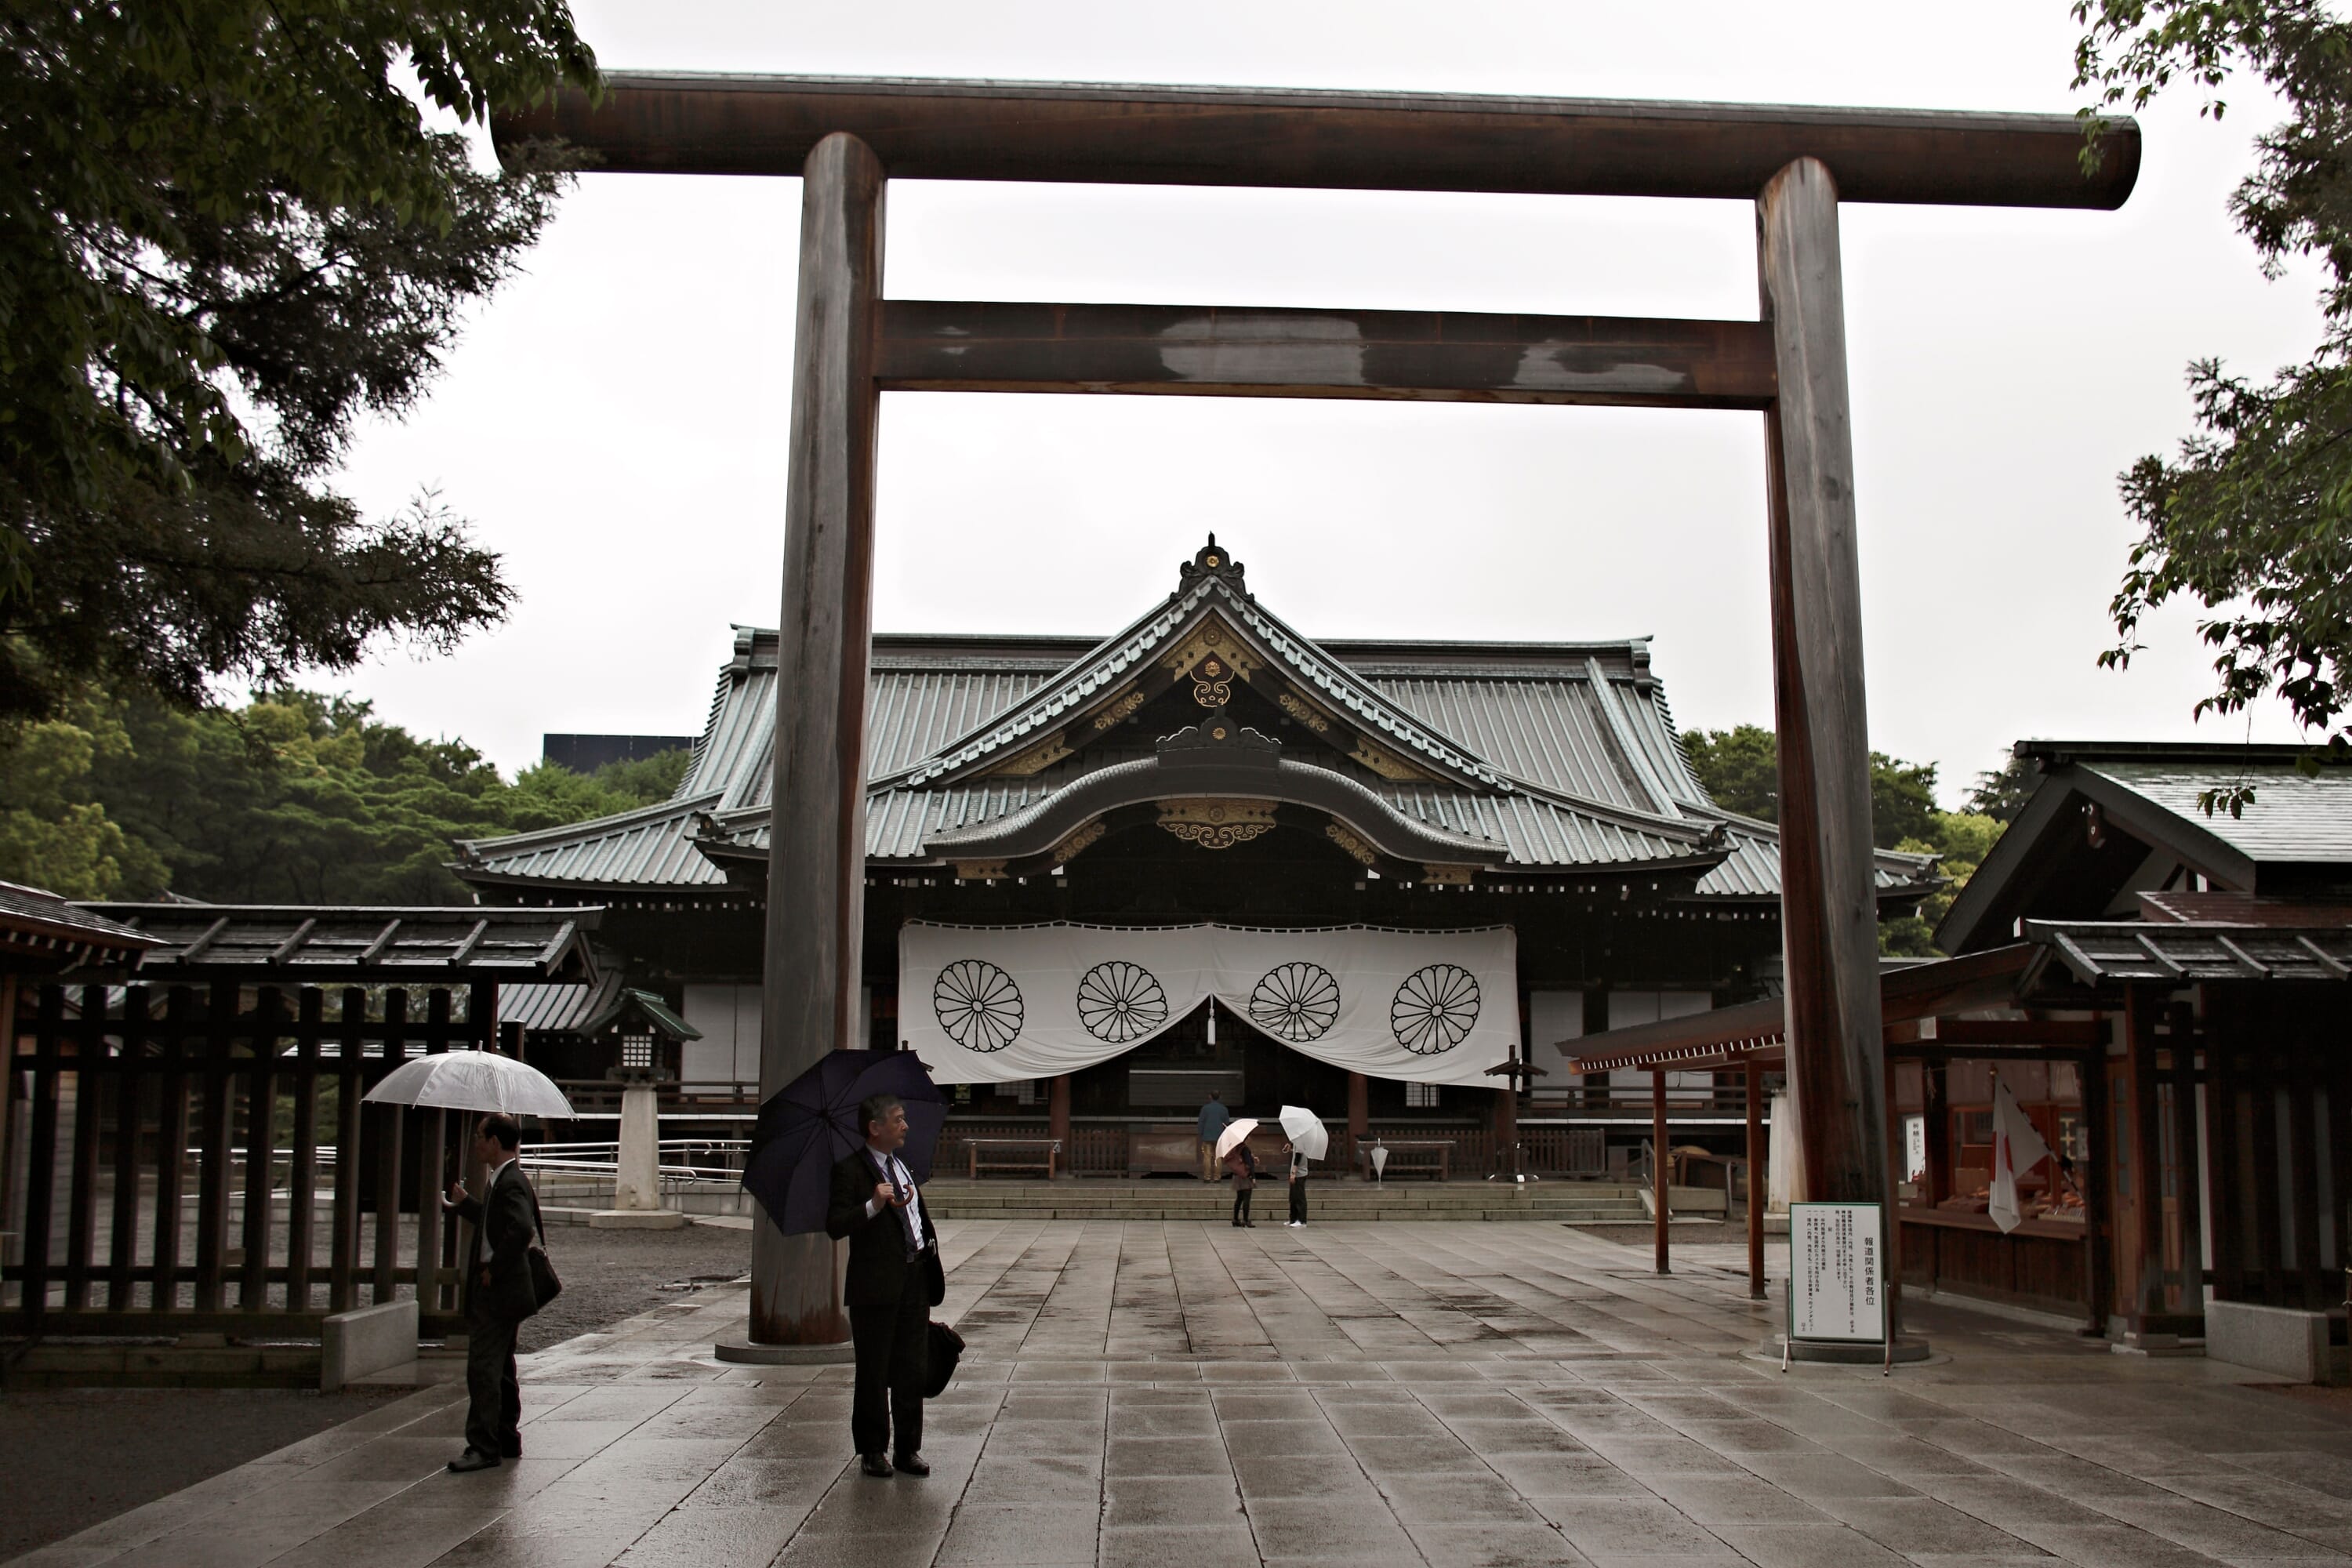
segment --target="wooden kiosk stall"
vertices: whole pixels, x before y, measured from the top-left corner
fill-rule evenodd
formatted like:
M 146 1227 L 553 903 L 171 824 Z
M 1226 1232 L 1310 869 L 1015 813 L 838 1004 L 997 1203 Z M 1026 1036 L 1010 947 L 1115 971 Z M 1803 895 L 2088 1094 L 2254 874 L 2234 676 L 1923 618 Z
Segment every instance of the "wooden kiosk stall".
M 2056 1152 L 2066 1136 L 2077 1140 L 2076 1169 L 2091 1169 L 2092 1119 L 2051 1099 L 2053 1082 L 2091 1080 L 2081 1069 L 2107 1026 L 2097 1018 L 2037 1018 L 2021 1005 L 2021 984 L 2035 971 L 2035 947 L 2020 943 L 1978 954 L 1890 971 L 1881 978 L 1893 1167 L 1920 1178 L 1904 1184 L 1895 1211 L 1900 1281 L 1916 1288 L 2078 1316 L 2104 1327 L 2105 1261 L 2092 1240 L 2105 1230 L 2097 1182 L 2074 1180 L 2082 1217 L 2030 1218 L 2006 1236 L 1975 1206 L 1969 1163 L 1977 1116 L 1989 1107 L 1992 1073 L 2006 1073 Z M 1629 1069 L 1649 1071 L 1662 1142 L 1667 1071 L 1737 1071 L 1748 1084 L 1748 1153 L 1752 1173 L 1765 1164 L 1764 1076 L 1786 1070 L 1785 1005 L 1770 998 L 1584 1039 L 1570 1069 L 1589 1074 Z M 1747 1217 L 1751 1297 L 1764 1300 L 1764 1184 L 1751 1177 Z M 1670 1268 L 1664 1186 L 1656 1205 L 1658 1271 Z M 1951 1098 L 1955 1081 L 1968 1098 L 1983 1083 L 1985 1105 Z M 1921 1121 L 1915 1135 L 1906 1110 Z

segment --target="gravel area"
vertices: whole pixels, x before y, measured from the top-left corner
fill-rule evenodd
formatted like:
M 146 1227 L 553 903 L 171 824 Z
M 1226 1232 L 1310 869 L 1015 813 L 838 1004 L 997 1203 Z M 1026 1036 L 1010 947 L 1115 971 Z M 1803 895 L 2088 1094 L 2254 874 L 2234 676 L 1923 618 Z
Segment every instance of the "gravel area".
M 597 1329 L 667 1302 L 688 1299 L 690 1286 L 739 1279 L 750 1272 L 751 1231 L 698 1225 L 673 1231 L 600 1230 L 572 1225 L 549 1228 L 548 1253 L 563 1284 L 562 1293 L 544 1311 L 523 1324 L 518 1348 L 528 1352 Z
M 106 1390 L 0 1391 L 0 1563 L 355 1417 L 406 1390 L 352 1390 L 331 1396 L 286 1390 Z M 564 1226 L 549 1230 L 550 1251 L 565 1288 L 555 1303 L 523 1327 L 519 1346 L 530 1352 L 608 1325 L 663 1302 L 689 1299 L 694 1281 L 739 1278 L 749 1270 L 751 1232 L 695 1226 L 677 1231 L 604 1231 Z

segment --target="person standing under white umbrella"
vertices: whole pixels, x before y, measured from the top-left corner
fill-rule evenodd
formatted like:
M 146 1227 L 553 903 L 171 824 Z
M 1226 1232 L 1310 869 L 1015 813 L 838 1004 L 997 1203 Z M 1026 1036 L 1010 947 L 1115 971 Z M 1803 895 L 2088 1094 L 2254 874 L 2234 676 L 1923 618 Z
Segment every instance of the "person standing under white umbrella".
M 1307 1186 L 1311 1159 L 1328 1153 L 1328 1132 L 1318 1116 L 1302 1107 L 1282 1106 L 1278 1116 L 1289 1141 L 1285 1145 L 1288 1167 L 1289 1227 L 1301 1227 L 1307 1224 Z

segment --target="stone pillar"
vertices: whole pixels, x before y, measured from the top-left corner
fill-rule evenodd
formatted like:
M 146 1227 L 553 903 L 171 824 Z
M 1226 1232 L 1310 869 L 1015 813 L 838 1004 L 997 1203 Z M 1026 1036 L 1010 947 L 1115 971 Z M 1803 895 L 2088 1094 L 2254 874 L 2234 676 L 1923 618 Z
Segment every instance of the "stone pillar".
M 837 132 L 818 142 L 804 164 L 778 670 L 761 1034 L 761 1091 L 763 1101 L 834 1049 L 857 1047 L 863 931 L 866 704 L 871 626 L 872 524 L 877 407 L 872 356 L 882 277 L 885 170 L 871 150 L 856 138 Z M 845 1345 L 849 1331 L 838 1293 L 843 1248 L 820 1233 L 785 1237 L 762 1216 L 754 1224 L 749 1334 L 755 1345 Z
M 629 1083 L 623 1089 L 613 1209 L 619 1211 L 650 1211 L 661 1208 L 658 1152 L 659 1126 L 656 1089 L 651 1083 Z

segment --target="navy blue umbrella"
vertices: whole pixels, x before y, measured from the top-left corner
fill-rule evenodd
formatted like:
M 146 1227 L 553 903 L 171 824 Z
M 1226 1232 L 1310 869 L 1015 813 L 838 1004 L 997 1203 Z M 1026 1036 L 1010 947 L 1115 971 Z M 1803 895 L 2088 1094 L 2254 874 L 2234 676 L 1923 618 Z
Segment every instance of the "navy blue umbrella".
M 836 1049 L 766 1100 L 761 1110 L 742 1183 L 784 1235 L 824 1231 L 834 1165 L 866 1142 L 858 1108 L 865 1099 L 877 1094 L 895 1095 L 905 1106 L 909 1131 L 898 1156 L 917 1182 L 928 1181 L 948 1105 L 915 1053 Z

